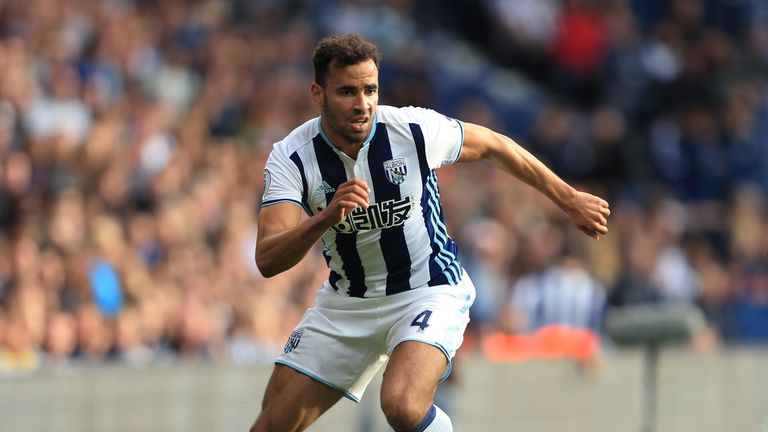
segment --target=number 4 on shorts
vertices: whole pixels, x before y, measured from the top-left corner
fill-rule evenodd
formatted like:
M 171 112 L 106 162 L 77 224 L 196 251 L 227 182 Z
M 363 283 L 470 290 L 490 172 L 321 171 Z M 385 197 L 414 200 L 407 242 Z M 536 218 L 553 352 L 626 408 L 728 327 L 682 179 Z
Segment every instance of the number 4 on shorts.
M 428 321 L 431 315 L 432 311 L 430 310 L 425 310 L 418 314 L 414 319 L 411 324 L 411 326 L 419 326 L 419 331 L 423 331 L 427 327 L 429 326 Z

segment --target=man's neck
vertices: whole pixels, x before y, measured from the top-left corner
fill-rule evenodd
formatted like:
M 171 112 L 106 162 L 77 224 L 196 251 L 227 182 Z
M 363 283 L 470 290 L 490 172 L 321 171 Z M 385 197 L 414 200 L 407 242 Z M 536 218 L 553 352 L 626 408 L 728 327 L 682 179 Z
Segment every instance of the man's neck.
M 329 128 L 324 125 L 324 123 L 321 119 L 320 125 L 323 133 L 322 134 L 325 140 L 331 145 L 351 158 L 356 160 L 360 150 L 363 146 L 363 143 L 351 143 L 337 135 L 328 133 Z
M 339 150 L 351 158 L 356 160 L 359 153 L 362 147 L 361 143 L 357 144 L 348 144 L 344 146 L 338 146 L 334 144 Z

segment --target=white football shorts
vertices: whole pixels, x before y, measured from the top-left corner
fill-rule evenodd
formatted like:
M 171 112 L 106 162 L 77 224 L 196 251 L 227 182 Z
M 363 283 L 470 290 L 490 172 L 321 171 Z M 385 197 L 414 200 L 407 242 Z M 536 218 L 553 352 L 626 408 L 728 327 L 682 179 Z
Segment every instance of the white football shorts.
M 431 287 L 427 286 L 380 298 L 354 298 L 338 295 L 327 282 L 317 293 L 315 306 L 307 310 L 302 319 L 290 336 L 282 353 L 274 363 L 285 365 L 342 392 L 349 399 L 358 402 L 369 383 L 397 346 L 404 341 L 419 341 L 439 348 L 445 355 L 448 361 L 448 367 L 443 379 L 450 373 L 451 360 L 463 341 L 463 334 L 469 321 L 469 309 L 475 298 L 475 287 L 465 271 L 457 286 L 443 285 Z

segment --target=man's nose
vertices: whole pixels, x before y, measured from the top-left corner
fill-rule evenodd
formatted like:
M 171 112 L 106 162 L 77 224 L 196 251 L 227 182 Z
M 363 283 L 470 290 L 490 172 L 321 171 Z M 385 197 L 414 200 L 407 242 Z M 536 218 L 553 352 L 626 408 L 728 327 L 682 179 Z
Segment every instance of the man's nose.
M 364 94 L 361 92 L 356 96 L 355 100 L 354 109 L 357 110 L 362 111 L 366 111 L 366 110 L 368 106 L 368 102 Z

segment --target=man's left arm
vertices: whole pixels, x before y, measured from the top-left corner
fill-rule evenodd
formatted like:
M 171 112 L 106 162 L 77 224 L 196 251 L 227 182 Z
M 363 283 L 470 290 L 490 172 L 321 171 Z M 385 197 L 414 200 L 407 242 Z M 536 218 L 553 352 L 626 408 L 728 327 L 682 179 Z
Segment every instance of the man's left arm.
M 575 189 L 564 181 L 533 155 L 510 138 L 485 127 L 470 123 L 462 123 L 464 127 L 464 141 L 459 161 L 466 162 L 486 159 L 543 193 L 564 211 L 572 222 L 584 233 L 596 239 L 608 232 L 607 218 L 610 214 L 608 203 L 601 198 Z

